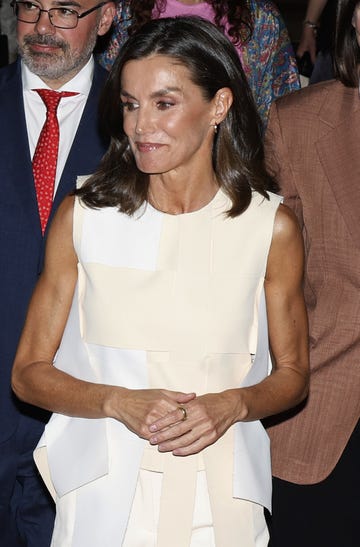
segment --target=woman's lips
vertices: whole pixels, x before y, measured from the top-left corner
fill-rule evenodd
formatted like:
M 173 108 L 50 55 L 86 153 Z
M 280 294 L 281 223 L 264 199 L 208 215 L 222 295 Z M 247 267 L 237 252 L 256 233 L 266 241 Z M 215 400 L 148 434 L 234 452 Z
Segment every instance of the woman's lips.
M 164 145 L 159 143 L 143 143 L 137 142 L 136 145 L 137 149 L 141 152 L 150 152 L 155 151 L 166 145 Z

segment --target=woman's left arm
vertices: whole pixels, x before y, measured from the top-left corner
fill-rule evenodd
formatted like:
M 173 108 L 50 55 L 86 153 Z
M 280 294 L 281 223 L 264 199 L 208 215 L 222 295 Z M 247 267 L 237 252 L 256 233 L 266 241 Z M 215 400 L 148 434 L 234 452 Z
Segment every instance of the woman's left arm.
M 243 421 L 255 420 L 282 412 L 300 403 L 308 394 L 309 372 L 308 333 L 307 316 L 303 294 L 302 284 L 304 261 L 303 241 L 296 217 L 288 207 L 281 205 L 277 212 L 267 266 L 265 281 L 265 290 L 270 344 L 273 361 L 273 372 L 259 384 L 240 390 L 244 404 L 243 415 L 239 418 Z
M 308 338 L 307 316 L 303 296 L 302 281 L 304 257 L 302 236 L 295 216 L 290 209 L 281 205 L 277 211 L 265 278 L 265 287 L 270 343 L 273 359 L 273 372 L 258 384 L 248 387 L 231 389 L 218 393 L 211 393 L 200 396 L 186 404 L 187 419 L 179 424 L 178 413 L 170 413 L 150 426 L 153 433 L 150 442 L 158 445 L 160 451 L 171 451 L 176 455 L 183 456 L 196 453 L 214 442 L 223 435 L 230 426 L 239 421 L 252 421 L 282 412 L 300 403 L 307 396 L 309 379 Z

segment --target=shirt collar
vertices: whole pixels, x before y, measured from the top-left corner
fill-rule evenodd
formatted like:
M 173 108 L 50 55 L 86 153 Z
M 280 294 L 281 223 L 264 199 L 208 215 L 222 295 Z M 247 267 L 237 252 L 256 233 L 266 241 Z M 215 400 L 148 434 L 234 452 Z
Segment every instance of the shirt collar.
M 88 96 L 89 94 L 92 82 L 94 69 L 94 59 L 92 55 L 87 63 L 76 75 L 59 89 L 56 91 L 69 91 L 76 92 L 83 95 Z M 49 89 L 49 88 L 41 78 L 35 74 L 31 72 L 24 62 L 22 62 L 21 66 L 23 89 L 27 91 L 40 88 Z

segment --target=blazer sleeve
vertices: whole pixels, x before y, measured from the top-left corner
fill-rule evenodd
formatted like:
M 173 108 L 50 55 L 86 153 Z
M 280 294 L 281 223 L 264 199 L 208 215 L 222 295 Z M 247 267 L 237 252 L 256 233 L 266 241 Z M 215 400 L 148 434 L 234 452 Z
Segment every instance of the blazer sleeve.
M 290 207 L 297 216 L 301 229 L 303 228 L 303 212 L 301 199 L 296 184 L 296 178 L 294 174 L 291 159 L 291 155 L 287 146 L 286 129 L 286 124 L 282 124 L 278 101 L 275 101 L 270 108 L 269 121 L 265 136 L 265 154 L 267 167 L 270 173 L 275 177 L 279 184 L 280 188 L 280 193 L 284 198 L 284 204 Z M 288 121 L 291 125 L 291 114 Z M 291 146 L 294 147 L 293 141 Z

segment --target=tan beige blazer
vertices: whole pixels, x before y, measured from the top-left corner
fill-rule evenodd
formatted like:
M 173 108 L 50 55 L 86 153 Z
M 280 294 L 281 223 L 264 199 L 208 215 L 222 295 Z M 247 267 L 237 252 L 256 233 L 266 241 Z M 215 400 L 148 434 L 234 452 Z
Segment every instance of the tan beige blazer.
M 311 376 L 310 395 L 304 407 L 268 429 L 272 442 L 273 474 L 288 481 L 303 484 L 317 483 L 327 477 L 339 459 L 360 416 L 360 101 L 358 89 L 346 88 L 339 82 L 331 81 L 312 86 L 278 100 L 272 107 L 266 139 L 266 152 L 268 164 L 277 175 L 285 201 L 295 212 L 302 228 L 305 244 L 306 258 L 304 288 L 309 317 Z

